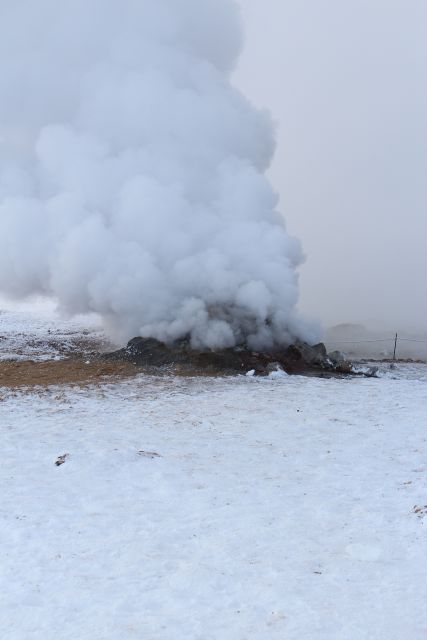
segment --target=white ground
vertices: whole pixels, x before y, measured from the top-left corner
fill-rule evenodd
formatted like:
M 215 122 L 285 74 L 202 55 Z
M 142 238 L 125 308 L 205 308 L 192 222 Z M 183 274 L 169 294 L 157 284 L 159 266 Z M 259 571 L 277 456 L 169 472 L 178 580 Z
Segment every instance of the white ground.
M 1 459 L 0 474 L 0 627 L 3 640 L 332 640 L 420 640 L 427 637 L 427 485 L 427 369 L 421 365 L 400 365 L 396 371 L 385 371 L 380 379 L 323 380 L 298 377 L 213 379 L 147 378 L 80 391 L 66 388 L 12 393 L 0 390 Z M 53 464 L 62 454 L 70 454 L 62 466 Z
M 106 340 L 102 332 L 99 319 L 96 315 L 70 319 L 58 318 L 54 303 L 41 299 L 36 300 L 30 303 L 12 303 L 0 298 L 0 361 L 10 359 L 26 359 L 30 358 L 37 361 L 63 357 L 64 353 L 71 352 L 76 348 L 76 342 L 97 342 L 102 343 Z

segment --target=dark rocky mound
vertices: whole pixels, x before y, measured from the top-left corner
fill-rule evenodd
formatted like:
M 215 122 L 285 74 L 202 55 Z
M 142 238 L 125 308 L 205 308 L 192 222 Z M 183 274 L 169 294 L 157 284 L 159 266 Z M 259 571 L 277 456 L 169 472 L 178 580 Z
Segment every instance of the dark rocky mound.
M 160 368 L 173 367 L 189 373 L 246 373 L 253 370 L 256 375 L 267 375 L 273 371 L 281 369 L 290 374 L 332 375 L 337 374 L 357 374 L 351 362 L 347 361 L 342 353 L 335 352 L 328 355 L 324 343 L 311 346 L 305 343 L 297 343 L 286 348 L 265 352 L 253 351 L 243 347 L 218 350 L 198 350 L 192 349 L 186 340 L 172 345 L 168 345 L 152 338 L 144 338 L 138 337 L 131 340 L 125 348 L 106 355 L 107 360 L 125 361 L 149 368 Z M 372 376 L 377 372 L 372 371 Z

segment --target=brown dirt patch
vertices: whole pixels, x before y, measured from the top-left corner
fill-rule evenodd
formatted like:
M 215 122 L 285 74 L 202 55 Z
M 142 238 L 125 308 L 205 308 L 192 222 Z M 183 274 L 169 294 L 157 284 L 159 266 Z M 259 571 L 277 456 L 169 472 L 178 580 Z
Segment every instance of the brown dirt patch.
M 135 376 L 140 370 L 134 364 L 126 362 L 113 362 L 93 361 L 87 362 L 83 360 L 70 358 L 56 361 L 34 361 L 30 360 L 16 361 L 6 361 L 0 362 L 0 387 L 11 388 L 17 388 L 41 386 L 45 387 L 57 385 L 85 385 L 105 382 L 111 379 L 120 379 Z

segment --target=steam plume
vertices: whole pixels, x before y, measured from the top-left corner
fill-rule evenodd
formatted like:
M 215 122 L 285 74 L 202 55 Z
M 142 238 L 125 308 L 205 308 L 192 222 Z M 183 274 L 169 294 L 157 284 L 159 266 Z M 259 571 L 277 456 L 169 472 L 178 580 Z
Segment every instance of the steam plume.
M 2 0 L 0 12 L 0 290 L 21 298 L 38 292 L 56 297 L 64 310 L 72 314 L 97 311 L 122 338 L 139 334 L 170 341 L 190 334 L 193 346 L 231 346 L 246 340 L 253 348 L 288 342 L 293 336 L 312 337 L 295 312 L 298 294 L 296 269 L 302 258 L 299 242 L 288 236 L 277 208 L 277 198 L 265 175 L 274 151 L 274 131 L 268 114 L 255 110 L 228 80 L 241 48 L 242 38 L 238 11 L 233 0 L 90 0 Z

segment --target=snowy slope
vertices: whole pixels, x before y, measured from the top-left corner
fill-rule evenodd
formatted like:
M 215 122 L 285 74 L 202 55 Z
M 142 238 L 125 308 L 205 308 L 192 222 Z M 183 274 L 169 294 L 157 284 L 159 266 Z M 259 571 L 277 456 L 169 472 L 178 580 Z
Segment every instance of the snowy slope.
M 100 325 L 100 320 L 95 314 L 71 319 L 59 318 L 55 304 L 51 301 L 40 299 L 24 303 L 8 301 L 0 297 L 0 361 L 9 359 L 20 360 L 29 358 L 38 361 L 62 357 L 66 354 L 78 350 L 85 350 L 95 343 L 102 346 L 106 339 Z
M 415 640 L 427 638 L 427 514 L 413 509 L 427 504 L 426 370 L 420 365 L 408 373 L 401 369 L 378 379 L 321 380 L 298 377 L 214 379 L 145 378 L 87 390 L 55 389 L 27 393 L 3 392 L 0 410 L 2 441 L 0 528 L 2 554 L 0 627 L 6 640 L 288 640 Z M 54 463 L 61 454 L 70 454 L 59 468 Z

